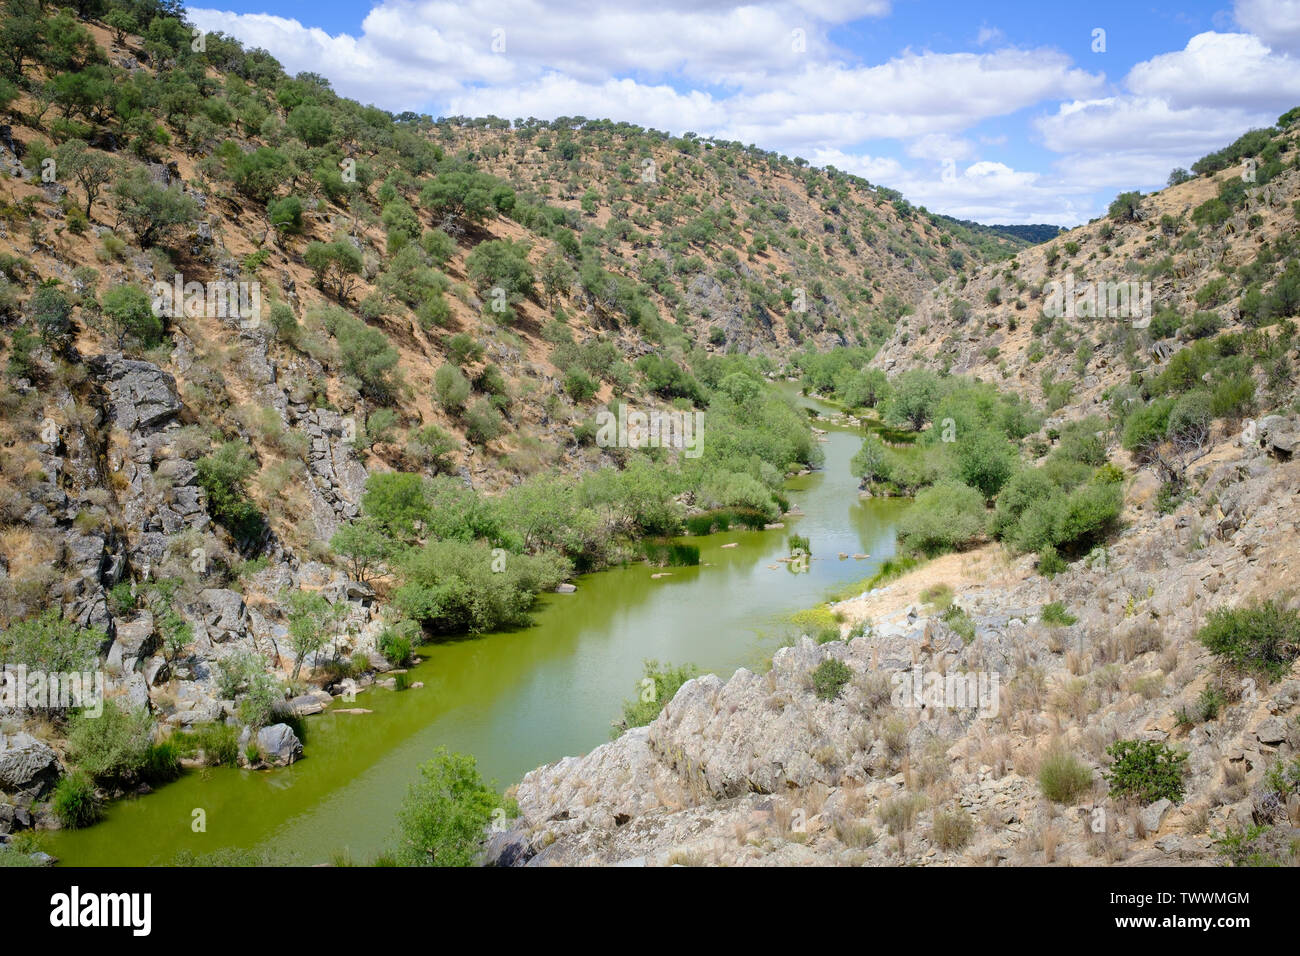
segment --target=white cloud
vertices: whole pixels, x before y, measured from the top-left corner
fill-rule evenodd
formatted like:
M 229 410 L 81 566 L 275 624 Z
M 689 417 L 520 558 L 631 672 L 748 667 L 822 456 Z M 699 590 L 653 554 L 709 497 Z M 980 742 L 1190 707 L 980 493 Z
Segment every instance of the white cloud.
M 1300 55 L 1300 0 L 1237 0 L 1234 13 L 1240 25 L 1264 41 L 1271 49 Z
M 1140 97 L 1159 97 L 1176 109 L 1202 107 L 1250 107 L 1254 109 L 1271 108 L 1279 113 L 1300 100 L 1300 59 L 1272 52 L 1258 37 L 1239 33 L 1202 33 L 1191 38 L 1184 50 L 1160 55 L 1136 65 L 1124 81 L 1131 92 Z

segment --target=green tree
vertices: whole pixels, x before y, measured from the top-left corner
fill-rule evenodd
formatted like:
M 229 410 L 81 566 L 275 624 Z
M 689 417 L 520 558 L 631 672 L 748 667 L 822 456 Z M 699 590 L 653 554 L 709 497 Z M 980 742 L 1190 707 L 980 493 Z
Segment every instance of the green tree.
M 88 219 L 92 217 L 92 207 L 102 187 L 116 176 L 117 164 L 111 156 L 98 150 L 92 149 L 81 139 L 69 139 L 55 149 L 56 168 L 60 176 L 70 176 L 81 186 L 86 197 L 85 214 Z
M 138 166 L 130 169 L 116 180 L 112 189 L 116 205 L 121 218 L 135 234 L 142 247 L 148 248 L 165 239 L 177 227 L 198 217 L 199 209 L 197 203 L 176 184 L 166 187 L 154 182 L 144 167 Z
M 27 313 L 32 320 L 43 342 L 56 348 L 64 348 L 70 343 L 75 334 L 75 327 L 72 320 L 73 305 L 64 292 L 51 280 L 46 280 L 30 297 L 27 304 Z
M 362 253 L 348 239 L 342 238 L 328 243 L 310 242 L 304 251 L 304 261 L 313 272 L 323 289 L 332 290 L 338 300 L 345 301 L 351 293 L 357 277 L 362 271 L 364 264 Z
M 309 146 L 324 146 L 334 136 L 334 124 L 330 113 L 324 108 L 311 104 L 303 104 L 291 110 L 285 123 L 291 132 Z
M 885 404 L 883 419 L 890 424 L 897 426 L 908 425 L 914 430 L 920 430 L 930 419 L 935 404 L 940 396 L 941 390 L 939 379 L 934 373 L 921 369 L 905 371 L 895 379 Z
M 132 338 L 143 347 L 149 348 L 161 341 L 163 334 L 162 320 L 153 312 L 151 299 L 144 290 L 134 284 L 121 284 L 111 288 L 104 294 L 101 306 L 105 327 L 121 350 L 127 338 Z
M 401 842 L 396 855 L 399 862 L 408 866 L 470 866 L 475 862 L 485 835 L 485 830 L 502 801 L 494 791 L 483 782 L 473 756 L 449 752 L 440 746 L 432 759 L 419 767 L 419 780 L 410 787 L 398 813 Z
M 389 555 L 391 544 L 377 521 L 369 517 L 365 517 L 340 525 L 331 539 L 330 546 L 333 551 L 348 562 L 349 570 L 354 578 L 363 583 L 368 583 L 375 571 Z

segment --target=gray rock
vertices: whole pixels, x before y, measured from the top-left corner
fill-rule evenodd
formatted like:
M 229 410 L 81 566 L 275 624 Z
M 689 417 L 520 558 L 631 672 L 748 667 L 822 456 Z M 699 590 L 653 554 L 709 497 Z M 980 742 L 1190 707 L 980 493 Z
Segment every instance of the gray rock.
M 257 734 L 257 745 L 264 761 L 271 766 L 287 766 L 297 760 L 303 753 L 302 744 L 290 727 L 281 723 L 262 728 Z M 241 748 L 247 747 L 250 734 L 246 727 L 240 739 Z
M 152 363 L 127 359 L 117 356 L 100 357 L 97 363 L 102 369 L 112 406 L 114 422 L 128 432 L 158 426 L 173 418 L 181 408 L 174 377 Z
M 1140 819 L 1147 833 L 1154 833 L 1158 831 L 1164 816 L 1172 806 L 1170 799 L 1163 798 L 1140 810 Z
M 57 756 L 51 747 L 27 733 L 0 734 L 0 789 L 13 792 L 22 791 L 36 791 L 38 795 L 56 780 L 59 772 Z

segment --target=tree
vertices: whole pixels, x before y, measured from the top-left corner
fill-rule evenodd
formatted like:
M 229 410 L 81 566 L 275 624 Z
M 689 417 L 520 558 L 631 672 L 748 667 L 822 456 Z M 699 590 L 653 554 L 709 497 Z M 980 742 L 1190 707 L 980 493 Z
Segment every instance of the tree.
M 982 429 L 969 434 L 959 435 L 956 442 L 956 454 L 958 475 L 964 483 L 979 490 L 988 499 L 994 498 L 1013 473 L 1017 459 L 1015 447 L 999 433 L 991 429 Z
M 335 619 L 334 606 L 318 592 L 297 590 L 291 593 L 288 600 L 288 628 L 290 645 L 296 657 L 291 679 L 297 680 L 304 662 L 308 656 L 317 652 L 324 646 L 329 628 Z
M 140 345 L 147 348 L 156 344 L 162 339 L 163 323 L 153 310 L 150 298 L 141 287 L 130 284 L 121 284 L 114 287 L 104 294 L 101 309 L 106 329 L 121 350 L 127 337 L 135 339 Z
M 375 518 L 363 517 L 340 526 L 331 539 L 330 546 L 333 551 L 348 562 L 349 569 L 353 577 L 362 583 L 368 583 L 373 574 L 390 553 L 390 543 Z
M 294 108 L 287 117 L 286 124 L 291 132 L 309 146 L 322 146 L 329 142 L 334 133 L 333 119 L 328 111 L 321 107 L 311 104 L 304 104 Z
M 27 304 L 28 315 L 32 319 L 43 342 L 55 348 L 62 348 L 69 344 L 74 336 L 75 330 L 72 320 L 73 305 L 62 290 L 55 284 L 55 280 L 46 280 L 30 297 Z
M 1138 191 L 1121 192 L 1111 203 L 1108 210 L 1108 215 L 1110 219 L 1121 222 L 1135 221 L 1139 220 L 1139 213 L 1142 194 Z
M 132 14 L 124 10 L 115 9 L 110 11 L 104 18 L 105 24 L 113 30 L 115 42 L 120 45 L 124 44 L 128 34 L 137 33 L 140 29 L 137 21 Z
M 258 202 L 266 202 L 272 197 L 286 177 L 288 162 L 280 152 L 268 147 L 261 147 L 250 153 L 240 153 L 230 161 L 228 167 L 231 178 L 237 190 L 242 194 Z
M 912 429 L 918 431 L 930 420 L 932 411 L 941 391 L 939 379 L 934 373 L 921 369 L 913 369 L 905 372 L 898 376 L 885 403 L 884 420 L 892 425 L 910 425 Z
M 112 157 L 98 150 L 92 149 L 81 139 L 70 139 L 60 145 L 55 151 L 56 167 L 60 175 L 70 175 L 80 184 L 86 196 L 85 210 L 87 218 L 92 218 L 92 208 L 102 186 L 112 180 L 116 173 L 117 165 Z
M 322 287 L 328 290 L 332 288 L 337 299 L 345 302 L 355 285 L 355 277 L 361 273 L 364 263 L 361 251 L 344 237 L 329 243 L 315 242 L 309 243 L 304 252 L 304 261 L 313 271 Z
M 129 170 L 116 181 L 112 190 L 121 221 L 131 228 L 143 248 L 148 248 L 167 237 L 175 227 L 197 218 L 199 211 L 197 203 L 176 184 L 164 187 L 153 181 L 147 169 L 137 166 Z
M 491 215 L 514 205 L 514 192 L 491 175 L 471 170 L 458 169 L 441 173 L 425 185 L 420 194 L 420 202 L 422 206 L 450 220 L 471 223 L 483 222 Z
M 488 240 L 475 247 L 466 260 L 467 273 L 481 293 L 499 287 L 513 301 L 530 296 L 533 292 L 534 276 L 527 257 L 529 248 L 528 243 L 506 240 Z
M 498 795 L 481 780 L 474 756 L 449 752 L 439 746 L 433 759 L 419 766 L 419 780 L 411 785 L 398 813 L 401 841 L 397 854 L 399 862 L 409 866 L 469 866 L 474 863 L 487 826 L 502 803 Z

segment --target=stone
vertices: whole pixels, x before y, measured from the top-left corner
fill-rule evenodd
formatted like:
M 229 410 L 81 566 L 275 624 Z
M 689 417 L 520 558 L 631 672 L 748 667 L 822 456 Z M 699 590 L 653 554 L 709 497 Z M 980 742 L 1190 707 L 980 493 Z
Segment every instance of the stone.
M 288 725 L 281 723 L 262 728 L 257 734 L 257 747 L 267 765 L 280 767 L 288 766 L 302 756 L 303 748 L 299 739 Z M 249 731 L 246 727 L 240 739 L 240 748 L 246 748 L 249 740 Z
M 27 733 L 6 734 L 0 733 L 0 789 L 11 792 L 24 791 L 35 791 L 38 795 L 56 780 L 59 774 L 58 756 L 48 745 Z
M 159 426 L 172 419 L 182 408 L 177 392 L 175 378 L 153 363 L 127 359 L 117 355 L 92 360 L 92 364 L 99 366 L 109 394 L 114 420 L 117 426 L 129 432 Z
M 1142 809 L 1139 814 L 1140 819 L 1147 833 L 1156 833 L 1159 829 L 1164 816 L 1172 806 L 1170 799 L 1162 798 Z

